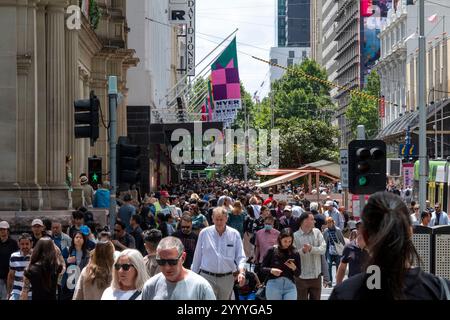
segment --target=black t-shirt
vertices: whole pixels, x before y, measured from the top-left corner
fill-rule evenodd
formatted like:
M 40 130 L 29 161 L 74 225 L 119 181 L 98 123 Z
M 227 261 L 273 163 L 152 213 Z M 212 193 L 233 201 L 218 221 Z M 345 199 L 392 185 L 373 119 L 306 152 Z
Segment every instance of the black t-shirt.
M 362 249 L 357 246 L 355 241 L 352 241 L 351 243 L 345 246 L 343 252 L 341 260 L 344 263 L 349 263 L 349 270 L 348 277 L 351 277 L 362 272 L 363 270 L 363 266 L 369 257 L 367 251 Z
M 280 278 L 274 275 L 270 272 L 271 268 L 276 268 L 282 271 L 280 277 L 285 277 L 289 279 L 294 282 L 294 276 L 299 277 L 301 273 L 301 265 L 300 256 L 298 251 L 294 250 L 290 253 L 286 250 L 280 249 L 276 247 L 271 247 L 268 251 L 265 256 L 262 265 L 262 271 L 268 276 L 267 280 Z M 284 264 L 288 259 L 293 259 L 296 266 L 296 270 L 294 271 Z
M 32 300 L 56 300 L 56 291 L 58 276 L 59 271 L 56 266 L 53 266 L 53 270 L 50 271 L 50 276 L 51 278 L 50 285 L 46 284 L 44 280 L 44 274 L 47 276 L 48 272 L 42 269 L 44 268 L 39 264 L 34 264 L 29 267 L 29 269 L 24 271 L 24 275 L 30 280 L 31 286 L 32 296 Z
M 4 280 L 6 281 L 9 271 L 9 266 L 10 258 L 11 254 L 19 250 L 18 245 L 16 241 L 10 238 L 9 238 L 4 242 L 0 241 L 0 279 Z
M 442 299 L 445 297 L 443 289 L 438 278 L 431 274 L 423 272 L 420 268 L 409 269 L 406 275 L 404 283 L 405 283 L 403 292 L 406 300 L 437 300 Z M 336 286 L 328 300 L 393 300 L 382 290 L 368 290 L 366 283 L 371 274 L 361 273 L 346 280 L 341 284 Z M 449 287 L 450 287 L 450 281 L 446 280 Z M 383 282 L 380 287 L 383 288 Z
M 135 246 L 137 250 L 141 252 L 144 257 L 147 254 L 145 249 L 143 237 L 142 235 L 143 231 L 138 225 L 138 227 L 130 232 L 130 234 L 135 240 Z
M 186 258 L 183 266 L 189 270 L 192 264 L 198 237 L 195 233 L 192 232 L 188 235 L 184 234 L 181 230 L 174 232 L 173 236 L 180 239 L 184 246 L 186 253 Z

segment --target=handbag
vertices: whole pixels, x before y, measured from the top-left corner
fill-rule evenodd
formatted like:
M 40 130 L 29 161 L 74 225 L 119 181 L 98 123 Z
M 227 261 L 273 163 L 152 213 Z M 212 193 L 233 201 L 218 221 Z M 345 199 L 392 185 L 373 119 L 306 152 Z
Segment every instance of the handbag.
M 335 245 L 336 253 L 340 256 L 342 256 L 344 248 L 344 245 L 339 242 L 335 242 L 334 245 Z

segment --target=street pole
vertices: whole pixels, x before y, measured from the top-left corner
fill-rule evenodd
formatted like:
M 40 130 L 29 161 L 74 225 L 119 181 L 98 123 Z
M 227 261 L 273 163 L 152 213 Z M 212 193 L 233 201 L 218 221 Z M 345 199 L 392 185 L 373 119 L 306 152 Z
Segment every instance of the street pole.
M 244 167 L 244 180 L 246 184 L 248 181 L 248 167 L 247 162 L 248 148 L 248 137 L 247 133 L 248 129 L 247 107 L 245 102 L 244 101 L 242 102 L 244 105 L 244 118 L 245 116 L 244 126 L 245 142 L 244 147 L 245 153 L 244 162 L 245 160 Z
M 358 125 L 357 128 L 357 140 L 366 140 L 365 130 L 365 126 L 363 125 Z M 359 216 L 361 216 L 362 211 L 365 204 L 365 195 L 359 195 L 360 209 Z
M 425 6 L 424 4 L 425 0 L 419 0 L 419 45 L 418 78 L 419 126 L 419 203 L 421 210 L 425 210 L 426 206 L 426 190 L 427 178 L 426 174 L 427 170 L 426 166 L 427 164 L 426 125 L 426 117 L 427 115 L 425 107 L 425 94 L 426 96 L 425 88 L 426 74 L 425 69 L 426 65 L 425 56 L 426 52 L 425 29 Z
M 117 93 L 118 95 L 117 86 L 117 76 L 109 76 L 108 87 L 109 109 L 110 122 L 109 135 L 109 152 L 110 158 L 109 156 L 110 180 L 111 185 L 110 196 L 109 221 L 110 230 L 113 230 L 116 218 L 116 193 L 117 189 L 116 172 L 116 150 L 117 134 L 116 130 L 117 126 Z

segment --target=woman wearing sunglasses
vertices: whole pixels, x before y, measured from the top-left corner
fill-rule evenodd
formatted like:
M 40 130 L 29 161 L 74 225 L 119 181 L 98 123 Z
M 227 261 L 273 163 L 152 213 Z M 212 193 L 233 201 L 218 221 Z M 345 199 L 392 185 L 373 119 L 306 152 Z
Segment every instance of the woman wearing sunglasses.
M 126 249 L 118 255 L 114 263 L 111 286 L 106 289 L 103 293 L 101 300 L 141 300 L 142 289 L 144 284 L 149 277 L 147 273 L 143 258 L 140 252 L 134 249 Z

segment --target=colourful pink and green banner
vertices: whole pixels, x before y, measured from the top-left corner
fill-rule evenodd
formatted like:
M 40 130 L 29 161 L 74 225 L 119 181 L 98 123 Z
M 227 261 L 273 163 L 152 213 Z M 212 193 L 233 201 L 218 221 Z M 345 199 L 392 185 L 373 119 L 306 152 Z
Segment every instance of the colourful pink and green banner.
M 228 125 L 232 123 L 236 117 L 238 111 L 241 107 L 241 96 L 236 43 L 236 38 L 234 38 L 228 46 L 211 66 L 212 70 L 211 77 L 212 87 L 212 91 L 214 99 L 214 121 L 222 121 Z

